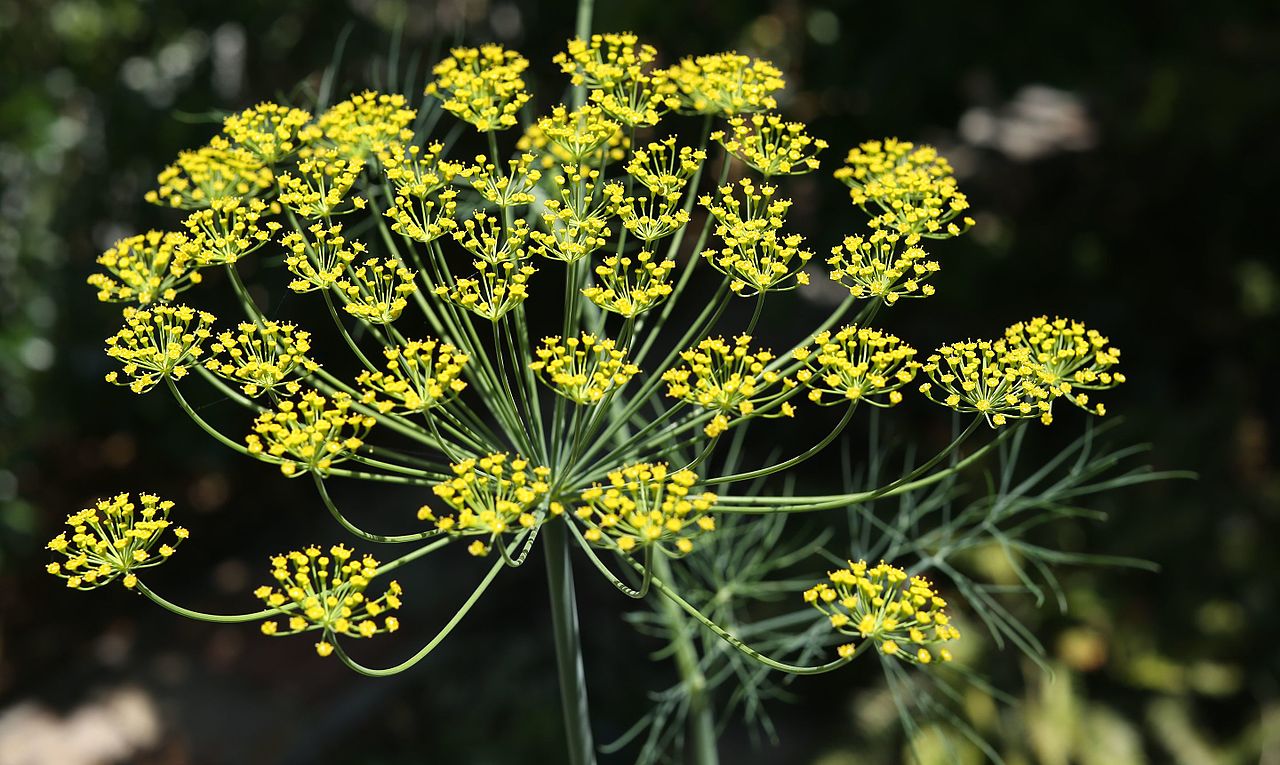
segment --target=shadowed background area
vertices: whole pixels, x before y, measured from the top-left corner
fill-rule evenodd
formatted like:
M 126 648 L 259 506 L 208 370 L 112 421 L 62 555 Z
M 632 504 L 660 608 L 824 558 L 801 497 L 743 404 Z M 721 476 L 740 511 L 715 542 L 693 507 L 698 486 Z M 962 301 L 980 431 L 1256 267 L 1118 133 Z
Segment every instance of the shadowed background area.
M 1145 459 L 1160 469 L 1194 469 L 1200 479 L 1128 490 L 1095 502 L 1111 520 L 1059 530 L 1067 546 L 1153 560 L 1161 573 L 1105 569 L 1063 570 L 1070 611 L 1025 609 L 1058 672 L 1053 682 L 1010 649 L 982 653 L 979 670 L 994 675 L 1019 703 L 998 706 L 975 694 L 965 711 L 1012 763 L 1280 762 L 1280 617 L 1275 607 L 1280 496 L 1275 454 L 1280 278 L 1269 189 L 1280 166 L 1280 20 L 1273 3 L 1220 2 L 1161 9 L 1101 2 L 960 8 L 952 3 L 692 2 L 598 4 L 596 30 L 635 30 L 671 63 L 681 56 L 734 48 L 775 61 L 789 79 L 780 109 L 831 143 L 820 173 L 792 186 L 794 225 L 820 254 L 851 230 L 845 192 L 828 176 L 851 145 L 888 135 L 937 145 L 953 161 L 979 224 L 970 235 L 939 248 L 938 296 L 892 310 L 892 330 L 925 349 L 955 337 L 984 336 L 1037 313 L 1070 315 L 1104 331 L 1122 350 L 1129 383 L 1108 398 L 1108 409 L 1125 417 L 1109 438 L 1154 445 Z M 448 43 L 499 40 L 532 60 L 530 87 L 541 110 L 558 102 L 566 83 L 549 61 L 574 28 L 571 4 L 469 1 L 412 4 L 394 0 L 167 3 L 114 0 L 0 0 L 0 489 L 0 765 L 131 763 L 558 763 L 564 752 L 541 564 L 508 577 L 434 658 L 391 680 L 365 680 L 313 655 L 306 640 L 265 640 L 253 626 L 209 626 L 183 621 L 115 587 L 85 597 L 44 573 L 44 544 L 69 513 L 116 490 L 149 490 L 177 500 L 194 538 L 152 581 L 173 600 L 209 610 L 247 610 L 269 554 L 304 542 L 340 540 L 308 484 L 282 480 L 274 468 L 237 459 L 199 432 L 164 395 L 140 397 L 106 384 L 102 343 L 119 319 L 84 283 L 97 255 L 122 235 L 177 225 L 173 214 L 141 201 L 156 174 L 180 150 L 207 142 L 222 114 L 315 85 L 347 30 L 338 93 L 369 87 L 399 34 L 402 67 L 416 62 L 419 82 Z M 794 698 L 771 706 L 778 741 L 753 749 L 747 729 L 732 724 L 724 734 L 725 762 L 852 764 L 901 761 L 904 740 L 875 674 L 849 672 L 793 683 Z M 628 728 L 669 669 L 621 619 L 630 605 L 592 577 L 583 577 L 585 652 L 597 737 L 607 741 Z M 405 625 L 433 625 L 478 573 L 463 555 L 406 574 Z M 391 490 L 359 494 L 368 511 L 407 521 L 419 499 Z M 408 628 L 382 643 L 389 657 L 410 654 L 422 629 Z M 923 403 L 906 405 L 903 423 L 928 421 Z M 765 335 L 791 318 L 776 306 L 765 318 Z M 1061 436 L 1032 431 L 1048 454 Z M 1054 426 L 1079 431 L 1075 413 Z

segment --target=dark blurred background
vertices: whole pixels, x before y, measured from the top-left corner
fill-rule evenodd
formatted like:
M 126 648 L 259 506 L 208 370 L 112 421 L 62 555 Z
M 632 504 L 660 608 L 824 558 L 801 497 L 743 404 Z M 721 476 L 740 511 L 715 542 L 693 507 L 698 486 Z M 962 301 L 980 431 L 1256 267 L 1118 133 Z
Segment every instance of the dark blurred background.
M 1194 469 L 1200 479 L 1121 493 L 1104 500 L 1110 522 L 1078 531 L 1091 550 L 1144 557 L 1162 571 L 1065 569 L 1070 612 L 1026 611 L 1056 667 L 1052 680 L 1011 650 L 984 652 L 978 670 L 1008 679 L 1019 703 L 997 707 L 969 698 L 968 710 L 1011 763 L 1280 763 L 1280 611 L 1276 607 L 1280 487 L 1275 456 L 1280 278 L 1273 183 L 1280 172 L 1280 16 L 1275 3 L 896 3 L 692 0 L 678 4 L 598 2 L 596 30 L 635 30 L 672 62 L 681 55 L 734 48 L 773 59 L 789 77 L 782 109 L 831 143 L 821 176 L 795 186 L 797 227 L 822 251 L 853 226 L 842 191 L 827 175 L 850 145 L 887 134 L 936 144 L 953 159 L 979 219 L 973 234 L 938 248 L 943 267 L 937 297 L 894 310 L 895 331 L 924 345 L 954 337 L 987 334 L 1040 312 L 1069 314 L 1105 331 L 1121 349 L 1129 383 L 1107 401 L 1125 420 L 1109 437 L 1154 445 L 1144 458 L 1160 469 Z M 540 563 L 508 577 L 437 656 L 393 680 L 368 681 L 314 656 L 305 640 L 264 640 L 253 627 L 187 623 L 115 587 L 84 597 L 44 573 L 44 544 L 69 512 L 120 489 L 155 491 L 179 502 L 194 538 L 152 582 L 174 600 L 206 610 L 248 610 L 267 554 L 307 541 L 339 539 L 307 487 L 220 451 L 159 394 L 139 398 L 103 382 L 102 340 L 117 324 L 116 308 L 96 303 L 84 281 L 98 253 L 122 235 L 178 223 L 174 215 L 141 202 L 157 171 L 180 150 L 206 142 L 219 115 L 318 81 L 344 28 L 351 27 L 338 92 L 364 88 L 401 27 L 405 51 L 420 50 L 419 82 L 440 42 L 501 40 L 532 59 L 531 88 L 545 109 L 565 87 L 549 61 L 573 30 L 572 4 L 474 0 L 415 4 L 389 0 L 170 3 L 117 0 L 0 0 L 0 765 L 128 763 L 559 763 L 562 741 Z M 903 748 L 891 706 L 871 675 L 840 675 L 794 684 L 795 701 L 773 705 L 781 743 L 753 750 L 740 726 L 724 733 L 726 762 L 834 764 L 901 761 Z M 667 671 L 620 619 L 629 604 L 584 576 L 586 659 L 598 737 L 615 737 L 643 711 L 646 691 Z M 407 629 L 383 643 L 388 656 L 401 656 L 455 598 L 468 561 L 459 556 L 408 575 Z M 364 495 L 367 503 L 407 507 L 413 499 Z

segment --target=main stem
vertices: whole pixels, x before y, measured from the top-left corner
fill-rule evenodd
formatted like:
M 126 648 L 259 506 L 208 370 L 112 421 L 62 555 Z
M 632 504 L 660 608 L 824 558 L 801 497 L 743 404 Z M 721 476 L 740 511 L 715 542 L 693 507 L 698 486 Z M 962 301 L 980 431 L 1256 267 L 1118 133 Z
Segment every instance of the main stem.
M 574 583 L 565 524 L 569 520 L 564 518 L 550 520 L 543 529 L 547 571 L 562 707 L 567 739 L 570 765 L 593 765 L 596 761 L 590 722 Z
M 671 599 L 659 596 L 661 611 L 671 638 L 674 656 L 681 681 L 689 698 L 689 718 L 692 762 L 698 765 L 718 765 L 718 753 L 714 720 L 706 686 L 706 679 L 699 666 L 698 654 L 693 638 L 690 622 Z M 660 580 L 670 582 L 671 569 L 665 555 L 655 555 L 654 572 Z
M 566 527 L 567 517 L 548 521 L 543 533 L 560 691 L 570 765 L 596 765 L 595 750 L 591 729 L 575 592 Z M 594 0 L 578 0 L 575 34 L 580 39 L 589 40 Z M 575 109 L 585 103 L 585 89 L 578 85 L 573 92 L 573 104 Z

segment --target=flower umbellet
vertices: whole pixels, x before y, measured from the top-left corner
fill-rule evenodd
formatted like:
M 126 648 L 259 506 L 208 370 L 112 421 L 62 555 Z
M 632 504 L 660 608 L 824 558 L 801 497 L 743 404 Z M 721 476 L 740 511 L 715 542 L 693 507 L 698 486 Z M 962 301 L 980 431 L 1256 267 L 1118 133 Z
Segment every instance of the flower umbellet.
M 88 285 L 98 288 L 98 298 L 105 302 L 135 302 L 144 306 L 158 300 L 173 301 L 179 292 L 199 283 L 203 276 L 182 250 L 188 239 L 183 233 L 150 231 L 144 234 L 124 238 L 101 254 L 97 262 L 106 272 L 89 275 Z
M 945 242 L 974 225 L 951 164 L 932 147 L 891 138 L 864 142 L 835 173 L 862 217 L 835 242 L 810 242 L 789 223 L 791 176 L 818 171 L 826 142 L 776 111 L 785 81 L 774 64 L 735 52 L 690 57 L 663 69 L 654 48 L 623 32 L 575 39 L 554 59 L 575 89 L 569 104 L 537 104 L 525 81 L 528 60 L 503 46 L 457 47 L 432 69 L 435 79 L 423 94 L 360 92 L 334 104 L 259 104 L 226 119 L 222 132 L 162 170 L 148 201 L 176 211 L 173 229 L 124 238 L 104 253 L 90 282 L 103 302 L 122 303 L 124 327 L 107 339 L 107 353 L 120 365 L 107 379 L 142 394 L 162 384 L 198 426 L 227 447 L 304 481 L 343 530 L 369 543 L 412 546 L 384 564 L 341 545 L 306 547 L 270 559 L 274 583 L 256 591 L 266 610 L 232 617 L 202 614 L 170 604 L 140 581 L 140 572 L 166 559 L 186 531 L 169 525 L 170 502 L 120 495 L 70 517 L 71 534 L 53 539 L 51 572 L 84 590 L 116 580 L 183 615 L 215 621 L 257 621 L 266 635 L 318 632 L 317 651 L 367 675 L 392 674 L 421 661 L 475 604 L 503 568 L 520 566 L 538 541 L 544 542 L 562 660 L 578 651 L 568 556 L 574 548 L 623 594 L 660 603 L 686 673 L 698 665 L 687 622 L 707 628 L 739 659 L 797 675 L 831 671 L 855 659 L 868 644 L 885 660 L 935 672 L 958 637 L 938 584 L 900 561 L 928 559 L 907 533 L 917 522 L 881 526 L 897 545 L 883 563 L 851 562 L 802 595 L 835 630 L 815 645 L 780 639 L 766 642 L 793 658 L 828 651 L 825 664 L 790 663 L 751 647 L 714 618 L 721 596 L 704 608 L 680 594 L 692 563 L 784 515 L 854 507 L 955 477 L 1029 418 L 1050 423 L 1058 399 L 1100 416 L 1096 393 L 1124 382 L 1117 351 L 1103 335 L 1073 319 L 1040 317 L 1014 324 L 1000 337 L 949 342 L 927 356 L 876 322 L 931 294 L 945 274 Z M 889 408 L 919 393 L 970 423 L 952 444 L 892 482 L 832 495 L 797 492 L 793 468 L 843 441 L 856 413 Z M 489 572 L 435 639 L 406 661 L 384 669 L 367 667 L 347 653 L 343 642 L 397 631 L 401 587 L 384 575 L 452 545 L 488 562 Z M 368 533 L 335 503 L 326 486 L 333 479 L 398 484 L 420 492 L 418 522 L 397 536 Z M 817 327 L 775 326 L 794 336 L 775 352 L 761 341 L 760 320 L 823 276 L 842 285 L 841 301 Z M 748 434 L 796 422 L 826 434 L 806 451 L 742 472 Z M 204 419 L 186 398 L 198 382 L 243 408 L 243 430 L 230 434 Z M 219 319 L 200 308 L 205 283 L 228 285 L 243 315 Z M 572 762 L 590 762 L 590 728 L 573 720 Z M 984 422 L 998 431 L 962 460 L 962 443 Z M 295 318 L 328 314 L 329 327 Z M 735 303 L 753 315 L 740 323 Z
M 687 554 L 694 549 L 693 539 L 704 532 L 715 531 L 715 519 L 710 513 L 718 498 L 713 492 L 694 492 L 699 476 L 687 469 L 671 471 L 665 463 L 628 465 L 609 474 L 605 484 L 595 484 L 581 493 L 581 505 L 575 512 L 576 516 L 589 524 L 583 536 L 588 541 L 599 542 L 607 536 L 618 549 L 625 552 L 650 546 L 660 546 L 669 554 Z
M 119 578 L 126 588 L 134 588 L 138 581 L 137 572 L 163 563 L 190 534 L 185 528 L 173 525 L 168 517 L 175 503 L 144 492 L 134 501 L 128 493 L 102 500 L 68 517 L 65 523 L 71 531 L 58 534 L 46 547 L 64 560 L 47 565 L 48 572 L 64 579 L 69 588 L 86 590 L 98 588 Z
M 954 626 L 945 610 L 947 602 L 935 592 L 928 580 L 883 562 L 871 567 L 864 561 L 850 562 L 848 567 L 829 572 L 828 580 L 805 591 L 802 599 L 827 616 L 833 629 L 843 635 L 873 641 L 880 652 L 910 663 L 929 664 L 935 659 L 952 661 L 951 650 L 941 645 L 960 638 L 960 631 Z M 854 644 L 843 644 L 839 650 L 847 655 L 857 649 Z
M 271 608 L 279 609 L 287 605 L 297 606 L 285 620 L 267 619 L 260 624 L 262 633 L 269 636 L 285 636 L 310 631 L 321 631 L 321 641 L 314 646 L 321 657 L 332 654 L 334 637 L 367 638 L 398 630 L 400 621 L 390 613 L 400 608 L 401 586 L 395 581 L 388 582 L 386 592 L 375 598 L 366 597 L 365 590 L 377 573 L 378 561 L 369 555 L 357 557 L 352 550 L 341 545 L 335 545 L 327 550 L 314 546 L 275 556 L 270 561 L 276 586 L 263 585 L 253 594 Z

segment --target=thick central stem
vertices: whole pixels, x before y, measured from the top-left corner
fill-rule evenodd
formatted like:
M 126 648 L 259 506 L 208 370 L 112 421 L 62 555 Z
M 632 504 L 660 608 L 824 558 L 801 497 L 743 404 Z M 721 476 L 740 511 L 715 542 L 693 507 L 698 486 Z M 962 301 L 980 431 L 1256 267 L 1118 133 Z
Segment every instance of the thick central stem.
M 595 765 L 596 761 L 589 711 L 585 675 L 582 656 L 576 597 L 568 543 L 567 518 L 554 519 L 545 526 L 543 533 L 560 691 L 570 765 Z M 594 0 L 578 0 L 575 35 L 584 41 L 590 38 Z M 578 86 L 573 89 L 572 99 L 574 108 L 582 106 L 586 99 L 585 88 Z
M 594 765 L 596 761 L 589 714 L 585 675 L 582 659 L 575 590 L 565 524 L 568 519 L 552 519 L 543 529 L 547 571 L 562 707 L 567 739 L 570 765 Z
M 701 670 L 696 646 L 694 642 L 690 623 L 675 603 L 666 597 L 659 597 L 660 607 L 670 635 L 675 658 L 681 681 L 689 698 L 689 733 L 691 737 L 690 761 L 699 765 L 719 765 L 714 718 L 706 687 L 706 678 Z M 671 581 L 671 569 L 664 555 L 656 555 L 655 574 L 664 581 Z

